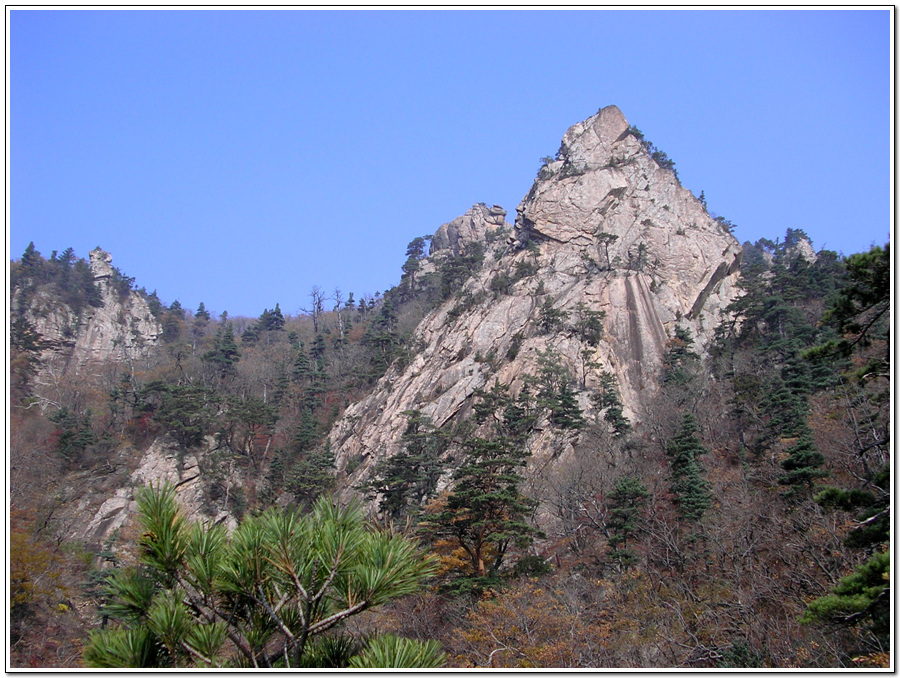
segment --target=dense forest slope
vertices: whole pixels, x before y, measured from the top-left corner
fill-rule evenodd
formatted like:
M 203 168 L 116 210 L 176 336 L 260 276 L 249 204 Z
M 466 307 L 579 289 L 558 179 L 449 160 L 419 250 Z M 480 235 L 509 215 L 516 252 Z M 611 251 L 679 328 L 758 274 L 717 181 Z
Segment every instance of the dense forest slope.
M 117 270 L 99 247 L 81 260 L 70 249 L 45 259 L 33 246 L 10 264 L 10 651 L 13 666 L 253 665 L 323 665 L 325 647 L 346 649 L 336 667 L 387 651 L 369 632 L 392 632 L 424 645 L 396 645 L 392 657 L 464 667 L 880 667 L 891 663 L 889 599 L 890 451 L 890 247 L 846 257 L 815 248 L 802 230 L 740 246 L 727 219 L 710 217 L 702 200 L 680 185 L 673 162 L 612 106 L 566 131 L 557 157 L 547 158 L 510 224 L 502 207 L 481 205 L 409 243 L 399 284 L 376 297 L 313 288 L 298 315 L 284 314 L 278 303 L 251 319 L 166 304 Z M 198 580 L 196 566 L 152 556 L 147 496 L 139 488 L 167 482 L 185 520 L 207 524 L 204 540 L 222 539 L 221 557 L 240 559 L 239 543 L 272 518 L 256 518 L 267 506 L 295 510 L 321 527 L 339 519 L 319 500 L 358 501 L 389 543 L 415 539 L 430 556 L 427 567 L 411 563 L 406 583 L 378 599 L 378 610 L 344 618 L 334 597 L 321 611 L 339 616 L 315 628 L 323 637 L 307 650 L 283 617 L 275 627 L 253 614 L 266 608 L 247 591 L 216 589 L 234 573 Z M 247 613 L 240 631 L 212 623 L 216 604 L 239 600 Z M 180 647 L 153 618 L 161 604 L 186 620 Z M 138 581 L 149 585 L 144 613 L 121 597 Z M 114 644 L 131 632 L 146 642 L 143 660 Z M 354 538 L 363 544 L 360 513 L 349 512 Z M 193 585 L 172 589 L 161 583 L 191 574 Z

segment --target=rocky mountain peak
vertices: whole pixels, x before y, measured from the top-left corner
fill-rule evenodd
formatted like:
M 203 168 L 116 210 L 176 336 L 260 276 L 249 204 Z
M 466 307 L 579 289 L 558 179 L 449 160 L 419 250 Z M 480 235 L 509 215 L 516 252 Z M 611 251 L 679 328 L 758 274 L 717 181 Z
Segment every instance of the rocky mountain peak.
M 92 273 L 97 280 L 107 278 L 111 278 L 113 274 L 112 259 L 112 255 L 104 251 L 98 246 L 89 253 L 90 265 Z
M 638 425 L 661 382 L 665 352 L 676 335 L 693 338 L 697 352 L 703 356 L 719 322 L 719 312 L 735 298 L 742 248 L 729 231 L 707 213 L 704 206 L 677 178 L 616 107 L 610 106 L 566 131 L 557 158 L 547 163 L 517 209 L 514 239 L 485 238 L 485 233 L 502 225 L 502 209 L 480 205 L 439 228 L 432 241 L 432 255 L 459 254 L 469 241 L 485 241 L 484 262 L 453 295 L 421 321 L 414 340 L 421 349 L 406 365 L 389 370 L 370 397 L 351 406 L 329 435 L 341 469 L 352 461 L 353 473 L 348 486 L 367 478 L 378 460 L 398 453 L 410 410 L 422 412 L 438 429 L 470 418 L 479 392 L 501 387 L 514 397 L 552 361 L 557 361 L 586 416 L 596 420 L 604 406 L 595 393 L 614 378 L 625 416 Z M 528 443 L 534 469 L 574 454 L 578 437 L 555 431 L 551 421 L 539 421 Z M 440 266 L 433 255 L 430 267 Z
M 90 269 L 96 283 L 100 289 L 102 294 L 106 295 L 109 290 L 110 282 L 113 276 L 114 270 L 112 266 L 112 255 L 104 251 L 99 246 L 92 250 L 89 254 Z
M 612 105 L 604 108 L 590 118 L 571 127 L 563 136 L 560 152 L 561 161 L 599 167 L 606 165 L 612 157 L 616 143 L 624 140 L 630 127 L 628 122 L 618 107 Z

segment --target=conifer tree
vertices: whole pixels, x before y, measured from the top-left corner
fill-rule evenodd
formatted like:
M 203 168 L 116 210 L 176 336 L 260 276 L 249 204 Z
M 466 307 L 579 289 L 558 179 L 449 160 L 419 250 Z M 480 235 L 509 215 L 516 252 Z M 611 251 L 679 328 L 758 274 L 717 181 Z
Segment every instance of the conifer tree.
M 430 419 L 417 409 L 403 413 L 407 416 L 407 427 L 401 439 L 403 449 L 398 453 L 376 464 L 372 478 L 360 488 L 379 498 L 379 510 L 393 520 L 399 520 L 419 513 L 425 501 L 433 495 L 438 480 L 444 469 L 440 456 L 446 445 L 446 439 L 442 432 L 434 429 Z
M 564 382 L 556 396 L 550 416 L 550 421 L 554 426 L 564 429 L 578 429 L 583 428 L 586 423 L 574 392 L 567 382 Z
M 703 478 L 703 468 L 698 458 L 707 452 L 696 436 L 698 429 L 694 417 L 689 413 L 684 415 L 679 431 L 669 444 L 668 451 L 670 462 L 674 500 L 683 519 L 692 523 L 698 522 L 706 511 L 711 506 L 712 500 L 708 482 Z
M 185 668 L 189 667 L 284 668 L 310 667 L 322 661 L 320 638 L 348 618 L 420 589 L 422 581 L 434 571 L 433 563 L 422 555 L 413 542 L 393 532 L 368 529 L 358 507 L 339 508 L 323 498 L 307 516 L 274 508 L 244 519 L 231 535 L 220 525 L 189 523 L 178 508 L 172 486 L 150 487 L 137 492 L 141 537 L 138 544 L 141 566 L 116 570 L 107 582 L 105 613 L 114 623 L 92 632 L 82 657 L 87 666 L 97 668 Z M 367 655 L 345 658 L 341 665 L 382 666 L 420 664 L 433 667 L 441 663 L 439 646 L 397 639 L 376 641 Z
M 594 403 L 599 409 L 604 410 L 604 418 L 613 428 L 614 436 L 618 437 L 628 434 L 632 428 L 628 419 L 624 415 L 615 378 L 610 372 L 603 371 L 600 376 L 600 388 L 591 397 Z
M 826 462 L 823 454 L 817 450 L 810 431 L 807 426 L 803 423 L 800 436 L 792 446 L 786 450 L 788 456 L 780 465 L 787 472 L 778 478 L 778 484 L 791 486 L 790 496 L 794 496 L 804 490 L 808 494 L 812 489 L 814 479 L 828 477 L 830 472 L 820 467 Z
M 214 346 L 212 350 L 203 355 L 203 360 L 212 363 L 218 370 L 221 378 L 233 376 L 236 370 L 235 366 L 240 358 L 240 354 L 234 337 L 233 326 L 230 322 L 219 328 L 216 335 Z
M 568 369 L 562 363 L 558 354 L 548 348 L 545 352 L 537 351 L 539 370 L 539 374 L 537 378 L 526 379 L 526 383 L 536 383 L 539 387 L 537 395 L 537 404 L 550 411 L 549 417 L 551 424 L 559 428 L 568 429 L 580 429 L 586 424 L 574 391 L 571 385 L 574 380 Z
M 206 322 L 210 321 L 211 317 L 210 313 L 206 309 L 204 303 L 201 301 L 199 304 L 198 308 L 194 315 L 195 318 Z
M 669 340 L 664 358 L 664 367 L 663 382 L 670 385 L 682 386 L 693 379 L 695 369 L 699 361 L 699 355 L 692 349 L 694 342 L 687 329 L 678 324 L 675 328 L 674 337 Z
M 311 509 L 320 496 L 327 496 L 333 489 L 335 485 L 335 457 L 327 443 L 325 448 L 302 451 L 287 474 L 286 487 L 294 496 L 300 506 L 307 511 Z
M 518 470 L 524 465 L 527 453 L 523 448 L 516 447 L 507 439 L 489 440 L 475 437 L 466 442 L 465 456 L 453 476 L 455 483 L 443 506 L 436 514 L 429 516 L 423 527 L 429 535 L 449 539 L 463 549 L 469 561 L 474 584 L 487 583 L 497 575 L 511 546 L 525 547 L 540 533 L 527 522 L 527 517 L 537 504 L 522 494 L 519 487 L 523 479 Z
M 608 543 L 613 550 L 609 556 L 624 566 L 632 564 L 635 559 L 634 553 L 628 548 L 628 540 L 638 529 L 640 522 L 640 515 L 649 495 L 647 488 L 635 476 L 624 476 L 618 480 L 613 491 L 609 494 L 609 509 L 606 527 L 611 533 L 608 539 Z
M 293 365 L 293 377 L 294 381 L 303 384 L 308 383 L 312 376 L 313 372 L 309 358 L 301 342 L 299 345 L 297 356 Z

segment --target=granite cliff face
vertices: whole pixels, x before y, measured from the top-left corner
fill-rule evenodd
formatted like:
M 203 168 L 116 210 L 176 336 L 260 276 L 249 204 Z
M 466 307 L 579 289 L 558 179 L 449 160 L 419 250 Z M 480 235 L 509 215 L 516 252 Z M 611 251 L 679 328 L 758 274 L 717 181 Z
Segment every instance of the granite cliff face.
M 466 246 L 471 243 L 484 241 L 487 233 L 496 229 L 510 226 L 505 221 L 507 212 L 495 204 L 490 208 L 483 204 L 477 204 L 461 216 L 448 223 L 441 226 L 432 237 L 430 251 L 431 256 L 436 254 L 458 256 L 464 252 Z
M 99 248 L 90 252 L 90 268 L 102 302 L 99 307 L 88 306 L 78 315 L 51 290 L 37 289 L 23 315 L 41 336 L 46 348 L 41 358 L 45 366 L 64 371 L 78 371 L 90 365 L 100 365 L 110 362 L 123 362 L 146 357 L 154 350 L 162 333 L 162 329 L 143 297 L 134 291 L 121 295 L 112 285 L 113 271 L 111 255 Z
M 484 263 L 456 295 L 427 315 L 415 332 L 421 349 L 404 369 L 391 368 L 368 398 L 349 407 L 329 436 L 348 488 L 366 479 L 379 459 L 398 453 L 409 410 L 419 409 L 440 429 L 471 415 L 476 390 L 503 384 L 515 397 L 527 376 L 539 372 L 538 356 L 552 350 L 577 383 L 579 407 L 589 416 L 599 414 L 589 395 L 598 388 L 603 371 L 615 376 L 626 417 L 639 424 L 659 382 L 665 350 L 677 326 L 689 332 L 701 354 L 712 338 L 720 310 L 734 299 L 742 249 L 736 239 L 708 214 L 700 201 L 652 158 L 619 109 L 611 106 L 566 131 L 557 159 L 544 166 L 518 209 L 513 229 L 503 221 L 503 209 L 476 204 L 467 214 L 439 228 L 432 240 L 430 267 L 439 266 L 441 258 L 460 255 L 466 243 L 480 241 L 485 247 Z M 529 438 L 532 470 L 571 456 L 578 433 L 561 433 L 542 422 Z M 575 327 L 586 312 L 603 312 L 603 336 L 593 347 Z M 498 228 L 510 228 L 508 237 L 495 237 Z M 550 313 L 563 320 L 554 324 L 545 322 Z M 587 361 L 584 350 L 594 351 Z

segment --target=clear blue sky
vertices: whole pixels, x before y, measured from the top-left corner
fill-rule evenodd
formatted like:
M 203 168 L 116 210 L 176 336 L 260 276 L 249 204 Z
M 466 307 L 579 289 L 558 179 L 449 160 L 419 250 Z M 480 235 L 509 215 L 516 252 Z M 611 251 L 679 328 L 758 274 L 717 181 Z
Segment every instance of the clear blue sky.
M 113 254 L 115 265 L 162 298 L 194 310 L 202 300 L 212 312 L 255 316 L 278 303 L 286 314 L 307 306 L 310 287 L 370 294 L 398 283 L 407 243 L 463 213 L 475 202 L 500 203 L 512 219 L 544 156 L 554 154 L 566 129 L 612 103 L 675 161 L 684 186 L 707 197 L 709 209 L 733 221 L 740 241 L 782 237 L 787 228 L 804 228 L 815 245 L 849 254 L 888 240 L 891 230 L 891 11 L 861 11 L 9 11 L 9 192 L 7 205 L 9 258 L 19 258 L 30 240 L 45 256 L 70 246 L 82 257 L 97 245 Z

